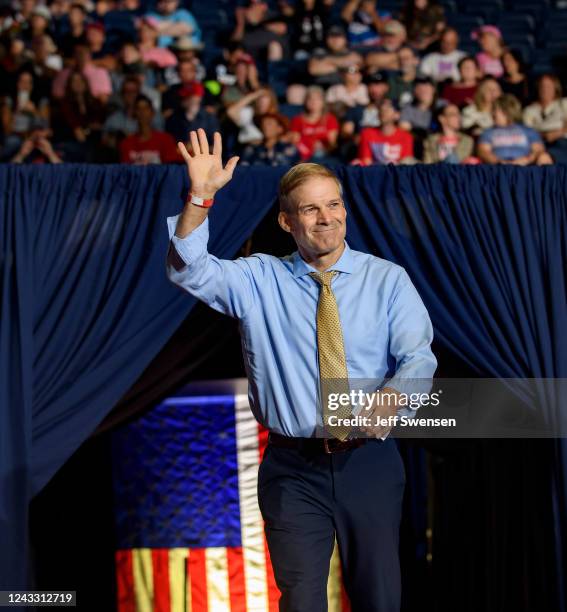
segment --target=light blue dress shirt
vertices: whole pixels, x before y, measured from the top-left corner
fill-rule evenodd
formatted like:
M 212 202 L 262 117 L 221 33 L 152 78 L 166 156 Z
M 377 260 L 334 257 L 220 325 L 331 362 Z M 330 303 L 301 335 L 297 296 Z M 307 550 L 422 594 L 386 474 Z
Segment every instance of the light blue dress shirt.
M 283 258 L 260 254 L 234 260 L 222 260 L 208 253 L 209 223 L 208 218 L 184 239 L 174 236 L 178 215 L 167 219 L 171 242 L 167 260 L 167 274 L 172 282 L 218 311 L 238 319 L 245 365 L 249 381 L 250 406 L 257 420 L 270 430 L 288 436 L 304 437 L 329 436 L 323 431 L 319 391 L 316 321 L 319 285 L 308 273 L 317 271 L 306 263 L 298 252 Z M 349 379 L 372 379 L 382 382 L 393 375 L 388 385 L 400 389 L 406 379 L 430 379 L 438 365 L 430 347 L 433 336 L 432 326 L 427 311 L 403 267 L 371 255 L 352 250 L 345 241 L 345 249 L 339 260 L 328 269 L 338 271 L 331 284 L 336 298 L 343 334 Z

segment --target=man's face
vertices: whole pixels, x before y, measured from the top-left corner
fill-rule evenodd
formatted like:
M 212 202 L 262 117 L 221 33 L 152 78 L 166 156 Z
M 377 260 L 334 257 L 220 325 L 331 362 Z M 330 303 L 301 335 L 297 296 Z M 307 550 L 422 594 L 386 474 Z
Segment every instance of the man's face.
M 135 108 L 135 116 L 138 121 L 141 125 L 145 125 L 149 124 L 153 121 L 154 113 L 153 109 L 149 103 L 145 100 L 141 100 L 136 103 Z
M 276 139 L 280 137 L 283 133 L 283 129 L 281 125 L 278 120 L 273 117 L 266 117 L 262 119 L 261 126 L 261 130 L 263 134 L 265 139 Z
M 458 43 L 458 36 L 456 31 L 451 30 L 447 30 L 443 35 L 440 42 L 440 49 L 443 54 L 448 54 L 452 52 L 457 49 Z
M 185 83 L 189 83 L 196 80 L 196 68 L 193 62 L 184 62 L 186 61 L 178 63 L 178 72 L 180 80 Z
M 135 101 L 140 92 L 140 87 L 139 83 L 133 80 L 129 80 L 123 84 L 122 89 L 122 95 L 124 102 L 126 106 L 131 106 Z
M 346 210 L 337 184 L 332 178 L 324 177 L 313 177 L 297 188 L 291 194 L 293 207 L 292 212 L 280 212 L 278 219 L 281 227 L 292 234 L 302 256 L 309 259 L 337 251 L 342 247 L 346 233 Z
M 85 14 L 80 8 L 76 7 L 72 7 L 69 11 L 69 20 L 72 25 L 76 25 L 83 24 L 86 18 Z
M 379 108 L 379 117 L 382 124 L 387 124 L 394 123 L 398 120 L 399 116 L 398 112 L 390 100 L 386 99 L 381 102 L 378 108 Z
M 369 96 L 372 102 L 378 103 L 386 97 L 389 91 L 389 85 L 387 81 L 382 82 L 370 83 L 368 86 L 368 90 Z
M 39 15 L 32 15 L 31 20 L 31 27 L 34 32 L 42 32 L 46 30 L 49 24 L 49 23 L 43 16 Z
M 362 80 L 362 74 L 358 66 L 353 65 L 348 67 L 344 72 L 343 76 L 345 84 L 353 86 L 360 84 Z
M 21 7 L 22 11 L 26 14 L 29 13 L 35 8 L 36 4 L 35 0 L 25 0 L 21 3 Z
M 327 36 L 326 42 L 329 50 L 334 53 L 340 52 L 347 49 L 347 40 L 345 36 L 341 34 L 334 34 Z
M 86 37 L 87 41 L 92 47 L 96 48 L 100 47 L 104 44 L 105 40 L 105 32 L 97 28 L 88 28 L 86 31 Z
M 405 47 L 400 49 L 398 53 L 398 58 L 400 69 L 403 73 L 407 73 L 416 68 L 419 63 L 419 59 L 417 57 L 410 48 Z
M 182 108 L 189 114 L 194 117 L 199 111 L 201 107 L 201 103 L 202 99 L 201 96 L 193 95 L 186 97 L 182 99 L 181 104 Z
M 178 0 L 159 0 L 157 4 L 157 9 L 160 14 L 165 15 L 169 15 L 176 11 L 178 6 Z
M 440 116 L 440 121 L 443 126 L 456 131 L 460 130 L 461 124 L 461 117 L 459 109 L 456 105 L 450 104 L 449 103 Z
M 430 83 L 425 82 L 416 84 L 414 88 L 414 93 L 415 97 L 418 101 L 426 103 L 431 105 L 435 95 L 435 90 L 434 86 Z
M 383 47 L 388 51 L 393 52 L 397 51 L 406 41 L 406 35 L 405 30 L 400 28 L 399 30 L 389 32 L 385 32 L 383 36 L 382 43 Z
M 540 100 L 547 102 L 554 100 L 556 97 L 556 90 L 554 81 L 550 78 L 546 77 L 542 77 L 540 81 L 538 87 L 538 91 Z

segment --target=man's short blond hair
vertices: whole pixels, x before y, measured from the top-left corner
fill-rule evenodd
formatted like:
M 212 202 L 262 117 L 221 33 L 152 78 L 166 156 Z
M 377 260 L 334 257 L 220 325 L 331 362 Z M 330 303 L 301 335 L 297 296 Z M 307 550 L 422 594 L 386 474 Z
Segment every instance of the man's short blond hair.
M 292 195 L 295 190 L 312 178 L 330 178 L 336 182 L 341 198 L 343 194 L 342 186 L 336 174 L 328 168 L 320 164 L 314 163 L 301 163 L 292 167 L 280 180 L 278 191 L 278 195 L 280 211 L 290 213 L 294 211 L 294 204 Z

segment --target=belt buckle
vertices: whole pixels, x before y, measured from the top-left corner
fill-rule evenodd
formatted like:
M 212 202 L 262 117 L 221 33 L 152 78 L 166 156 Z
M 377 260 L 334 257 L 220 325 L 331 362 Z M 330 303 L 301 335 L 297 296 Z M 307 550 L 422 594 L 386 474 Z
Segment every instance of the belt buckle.
M 335 438 L 324 438 L 323 444 L 324 448 L 326 454 L 332 454 L 337 452 L 341 452 L 345 450 L 345 442 Z

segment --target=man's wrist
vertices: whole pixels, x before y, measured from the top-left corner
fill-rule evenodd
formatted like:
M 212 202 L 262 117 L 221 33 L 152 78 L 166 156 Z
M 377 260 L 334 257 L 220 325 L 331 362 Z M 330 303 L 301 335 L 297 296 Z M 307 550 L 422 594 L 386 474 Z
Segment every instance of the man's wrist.
M 215 195 L 216 195 L 216 191 L 206 187 L 207 186 L 201 186 L 195 185 L 190 188 L 189 192 L 188 199 L 190 199 L 191 195 L 194 195 L 205 200 L 214 199 Z

